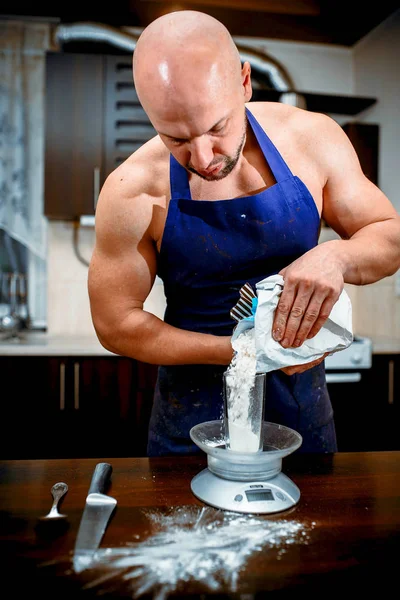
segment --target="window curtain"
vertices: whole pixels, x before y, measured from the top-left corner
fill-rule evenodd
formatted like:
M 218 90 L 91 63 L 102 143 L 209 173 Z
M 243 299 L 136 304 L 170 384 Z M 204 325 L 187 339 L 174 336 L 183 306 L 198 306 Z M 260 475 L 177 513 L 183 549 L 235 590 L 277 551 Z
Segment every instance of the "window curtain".
M 9 237 L 21 244 L 27 249 L 27 261 L 29 300 L 32 316 L 41 322 L 46 321 L 46 266 L 47 244 L 47 221 L 43 214 L 44 196 L 44 136 L 45 114 L 45 61 L 46 51 L 50 49 L 51 31 L 49 23 L 11 20 L 0 20 L 0 229 L 4 231 L 3 239 Z M 10 256 L 10 263 L 14 262 Z

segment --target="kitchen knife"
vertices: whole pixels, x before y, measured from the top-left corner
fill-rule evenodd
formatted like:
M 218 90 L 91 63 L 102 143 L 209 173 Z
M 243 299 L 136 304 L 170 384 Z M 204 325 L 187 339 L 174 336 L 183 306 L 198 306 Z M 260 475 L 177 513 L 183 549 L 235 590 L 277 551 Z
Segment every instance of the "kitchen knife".
M 75 572 L 80 572 L 89 567 L 99 546 L 104 533 L 110 518 L 117 504 L 116 499 L 104 494 L 109 484 L 112 471 L 112 466 L 107 463 L 98 463 L 94 471 L 79 528 L 74 550 L 73 563 Z

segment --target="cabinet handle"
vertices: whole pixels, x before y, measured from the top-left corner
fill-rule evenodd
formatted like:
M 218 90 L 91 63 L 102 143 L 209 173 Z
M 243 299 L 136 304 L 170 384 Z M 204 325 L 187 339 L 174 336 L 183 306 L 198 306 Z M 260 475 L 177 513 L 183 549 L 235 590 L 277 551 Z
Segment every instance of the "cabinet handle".
M 394 403 L 394 360 L 389 360 L 388 367 L 388 375 L 389 379 L 388 384 L 388 403 L 391 405 L 395 404 Z
M 94 179 L 94 211 L 95 213 L 96 209 L 98 198 L 100 191 L 100 167 L 94 167 L 94 173 L 93 171 Z
M 60 379 L 59 400 L 59 407 L 61 411 L 65 410 L 65 363 L 61 363 L 60 366 Z
M 74 365 L 74 408 L 75 410 L 79 410 L 80 406 L 79 389 L 80 375 L 80 366 L 79 362 L 75 362 Z

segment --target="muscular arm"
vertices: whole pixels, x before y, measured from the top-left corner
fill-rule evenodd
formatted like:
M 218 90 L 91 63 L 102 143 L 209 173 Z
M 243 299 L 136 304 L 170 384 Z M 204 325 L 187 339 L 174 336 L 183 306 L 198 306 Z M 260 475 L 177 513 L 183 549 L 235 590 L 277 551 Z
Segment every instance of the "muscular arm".
M 337 147 L 337 153 L 333 147 L 333 157 L 326 157 L 328 175 L 324 190 L 323 210 L 322 215 L 327 223 L 341 236 L 342 240 L 326 243 L 342 267 L 344 282 L 359 285 L 370 284 L 395 273 L 400 267 L 400 216 L 384 193 L 362 173 L 359 161 L 354 149 L 343 130 L 335 123 L 329 121 L 332 132 L 332 141 Z
M 147 363 L 168 365 L 179 364 L 229 364 L 232 356 L 232 349 L 229 337 L 221 337 L 181 330 L 171 326 L 152 314 L 143 310 L 143 304 L 151 290 L 156 276 L 156 244 L 152 234 L 154 211 L 163 210 L 152 197 L 144 193 L 134 194 L 120 173 L 112 173 L 103 187 L 96 210 L 96 242 L 89 269 L 88 287 L 92 319 L 99 341 L 106 349 L 120 355 L 128 356 Z M 134 185 L 140 187 L 140 173 Z
M 314 115 L 315 121 L 312 134 L 305 143 L 304 149 L 311 164 L 314 164 L 321 181 L 322 193 L 322 217 L 342 238 L 320 244 L 281 271 L 285 284 L 276 313 L 273 327 L 274 337 L 286 347 L 302 344 L 305 339 L 316 335 L 329 315 L 342 290 L 345 283 L 360 285 L 370 284 L 396 272 L 400 266 L 400 217 L 388 199 L 381 190 L 365 177 L 361 169 L 357 155 L 343 130 L 331 119 L 322 115 Z

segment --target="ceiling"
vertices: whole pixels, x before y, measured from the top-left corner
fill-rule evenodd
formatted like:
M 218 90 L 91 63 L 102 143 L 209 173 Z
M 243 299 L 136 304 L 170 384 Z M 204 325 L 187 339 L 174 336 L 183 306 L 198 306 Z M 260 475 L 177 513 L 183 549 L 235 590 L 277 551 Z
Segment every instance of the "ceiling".
M 399 8 L 399 0 L 380 0 L 371 4 L 369 11 L 365 3 L 357 3 L 356 7 L 348 0 L 199 0 L 195 1 L 179 0 L 116 0 L 108 5 L 108 12 L 102 12 L 95 3 L 92 10 L 86 7 L 88 3 L 63 0 L 51 3 L 46 1 L 24 2 L 4 0 L 1 6 L 1 16 L 47 17 L 61 23 L 84 21 L 96 22 L 116 26 L 143 27 L 159 16 L 168 12 L 184 9 L 200 10 L 213 16 L 223 22 L 233 36 L 259 37 L 282 40 L 352 46 Z

